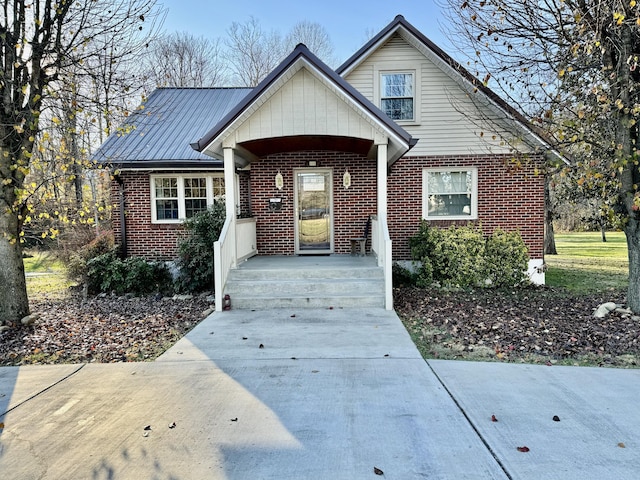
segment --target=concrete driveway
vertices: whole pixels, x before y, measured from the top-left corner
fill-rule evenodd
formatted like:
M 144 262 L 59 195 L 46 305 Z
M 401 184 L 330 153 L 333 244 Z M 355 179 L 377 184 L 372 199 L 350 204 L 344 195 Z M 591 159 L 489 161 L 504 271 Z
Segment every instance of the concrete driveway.
M 424 363 L 396 315 L 381 309 L 313 310 L 233 311 L 213 314 L 154 363 L 102 364 L 0 368 L 0 416 L 0 470 L 3 479 L 357 479 L 376 478 L 399 479 L 533 479 L 638 478 L 640 470 L 640 428 L 637 404 L 640 393 L 640 371 L 433 361 Z M 516 450 L 527 445 L 528 453 Z

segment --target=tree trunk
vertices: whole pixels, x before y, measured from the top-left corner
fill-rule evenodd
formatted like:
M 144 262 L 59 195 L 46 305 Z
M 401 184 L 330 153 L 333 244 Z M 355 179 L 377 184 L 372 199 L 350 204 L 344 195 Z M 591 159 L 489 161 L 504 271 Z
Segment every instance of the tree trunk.
M 606 233 L 605 222 L 601 220 L 600 225 L 601 234 L 602 242 L 605 243 L 607 242 Z
M 29 314 L 29 308 L 21 245 L 15 236 L 12 240 L 8 235 L 0 233 L 0 325 L 19 322 L 25 316 Z M 16 214 L 4 208 L 0 208 L 0 232 L 14 234 L 18 233 L 18 220 Z
M 557 252 L 555 242 L 553 222 L 553 208 L 551 200 L 550 189 L 549 185 L 550 179 L 548 175 L 545 179 L 545 219 L 544 242 L 544 254 L 557 255 Z
M 631 217 L 625 229 L 628 249 L 629 269 L 629 283 L 627 297 L 627 305 L 633 312 L 640 313 L 640 222 L 632 216 Z

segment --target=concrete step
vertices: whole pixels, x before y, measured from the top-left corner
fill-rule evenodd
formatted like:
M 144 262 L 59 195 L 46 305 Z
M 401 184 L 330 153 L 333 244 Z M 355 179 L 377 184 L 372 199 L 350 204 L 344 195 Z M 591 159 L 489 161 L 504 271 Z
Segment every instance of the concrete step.
M 313 266 L 309 268 L 289 268 L 276 265 L 268 265 L 268 267 L 255 268 L 241 267 L 230 272 L 225 291 L 231 297 L 232 309 L 284 308 L 329 308 L 384 307 L 384 275 L 382 269 L 374 265 L 364 266 Z
M 280 268 L 276 267 L 269 268 L 253 269 L 240 267 L 236 269 L 231 270 L 229 278 L 235 280 L 249 280 L 253 281 L 258 280 L 276 280 L 280 279 L 299 280 L 328 279 L 378 278 L 376 279 L 382 279 L 384 275 L 382 269 L 378 267 L 372 266 L 370 267 L 330 268 L 312 269 L 307 269 L 303 268 L 295 269 Z
M 349 308 L 384 307 L 384 296 L 365 296 L 343 295 L 321 296 L 296 296 L 290 295 L 286 297 L 257 296 L 247 297 L 231 297 L 231 304 L 233 309 L 250 310 L 288 308 Z
M 272 296 L 286 296 L 290 295 L 303 296 L 338 295 L 348 293 L 354 295 L 384 295 L 384 282 L 380 279 L 353 278 L 347 279 L 327 279 L 315 278 L 302 281 L 298 279 L 291 280 L 275 279 L 267 280 L 233 279 L 227 282 L 225 292 L 233 296 L 241 296 L 248 293 L 253 296 L 257 295 Z

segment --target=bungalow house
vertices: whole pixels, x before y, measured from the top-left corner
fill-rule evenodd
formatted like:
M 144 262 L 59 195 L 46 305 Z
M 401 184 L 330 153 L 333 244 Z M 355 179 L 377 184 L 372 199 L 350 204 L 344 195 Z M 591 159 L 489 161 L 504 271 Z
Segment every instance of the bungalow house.
M 352 252 L 352 239 L 367 235 L 367 249 L 381 273 L 383 306 L 392 308 L 391 263 L 410 260 L 409 237 L 415 235 L 422 219 L 442 228 L 454 224 L 481 223 L 484 231 L 519 230 L 529 250 L 532 281 L 543 284 L 544 177 L 535 173 L 548 155 L 557 155 L 541 135 L 526 120 L 402 17 L 398 16 L 334 72 L 301 44 L 255 88 L 162 88 L 155 91 L 125 125 L 126 134 L 112 134 L 96 155 L 97 160 L 110 164 L 115 172 L 112 190 L 115 207 L 113 231 L 126 254 L 156 259 L 174 259 L 182 220 L 202 210 L 224 195 L 228 215 L 220 240 L 216 245 L 216 306 L 221 309 L 229 275 L 242 265 L 242 261 L 255 255 L 296 257 L 344 254 Z

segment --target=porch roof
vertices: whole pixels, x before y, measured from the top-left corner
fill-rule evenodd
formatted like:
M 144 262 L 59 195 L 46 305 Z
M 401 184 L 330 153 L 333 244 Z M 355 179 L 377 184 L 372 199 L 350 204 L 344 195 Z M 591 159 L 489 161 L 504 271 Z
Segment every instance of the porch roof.
M 342 149 L 374 157 L 376 153 L 373 145 L 383 143 L 388 145 L 388 163 L 392 163 L 409 150 L 417 141 L 341 77 L 309 51 L 303 44 L 299 44 L 288 57 L 210 130 L 196 142 L 191 145 L 194 150 L 221 159 L 224 146 L 232 146 L 237 149 L 236 157 L 240 164 L 247 164 L 259 156 L 271 153 L 309 149 Z M 288 108 L 295 106 L 305 109 L 304 103 L 309 101 L 304 86 L 309 90 L 315 88 L 332 97 L 339 105 L 332 105 L 332 113 L 338 122 L 345 116 L 351 117 L 345 122 L 350 125 L 342 131 L 335 125 L 319 127 L 313 116 L 321 116 L 328 113 L 317 109 L 317 105 L 310 105 L 302 115 L 305 125 L 299 125 L 289 119 L 289 128 L 283 127 L 276 135 L 269 121 L 270 133 L 262 135 L 237 134 L 243 128 L 247 130 L 246 126 L 263 106 L 294 81 L 302 84 L 300 96 L 292 95 L 278 100 Z M 309 89 L 310 82 L 315 84 Z

